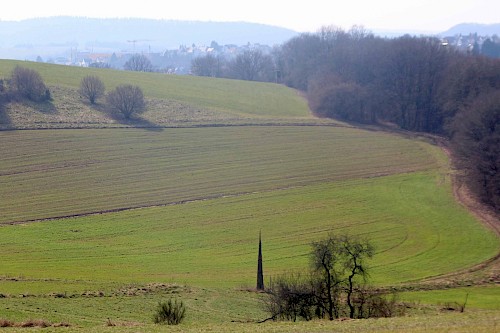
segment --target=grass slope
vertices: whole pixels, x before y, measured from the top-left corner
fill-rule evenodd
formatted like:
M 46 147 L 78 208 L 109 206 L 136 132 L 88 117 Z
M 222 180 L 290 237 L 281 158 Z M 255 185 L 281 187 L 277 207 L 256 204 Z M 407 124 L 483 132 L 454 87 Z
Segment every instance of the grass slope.
M 81 79 L 88 75 L 96 75 L 103 81 L 108 92 L 121 84 L 128 83 L 140 86 L 147 97 L 152 98 L 174 101 L 186 107 L 198 109 L 215 111 L 247 118 L 295 118 L 302 119 L 311 117 L 306 101 L 295 91 L 281 85 L 244 81 L 187 76 L 168 75 L 162 74 L 72 67 L 26 62 L 0 60 L 0 77 L 8 78 L 14 66 L 19 65 L 37 70 L 41 75 L 47 85 L 61 89 L 69 89 L 73 92 L 60 95 L 54 95 L 54 105 L 59 105 L 59 109 L 63 109 L 66 104 L 58 104 L 58 102 L 69 95 L 74 95 L 73 100 L 79 101 L 79 97 L 76 91 L 79 87 Z

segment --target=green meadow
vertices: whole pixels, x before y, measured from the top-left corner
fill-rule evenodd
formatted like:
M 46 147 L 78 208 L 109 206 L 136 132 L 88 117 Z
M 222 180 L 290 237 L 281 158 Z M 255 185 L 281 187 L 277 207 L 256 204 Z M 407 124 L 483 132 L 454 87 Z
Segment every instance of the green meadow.
M 456 288 L 428 291 L 418 291 L 401 293 L 400 296 L 401 300 L 405 300 L 422 304 L 434 304 L 443 307 L 452 306 L 458 304 L 462 305 L 465 304 L 465 309 L 471 308 L 475 309 L 492 310 L 500 311 L 500 288 L 492 285 L 490 286 L 475 286 Z
M 402 300 L 423 308 L 402 318 L 338 322 L 284 323 L 254 323 L 266 317 L 261 305 L 264 295 L 249 291 L 255 286 L 258 237 L 262 233 L 265 283 L 278 274 L 308 268 L 310 243 L 332 233 L 345 233 L 369 238 L 377 251 L 370 265 L 370 282 L 379 287 L 399 286 L 462 270 L 494 257 L 500 250 L 498 238 L 454 200 L 450 177 L 453 172 L 443 151 L 425 140 L 377 131 L 360 129 L 313 118 L 299 93 L 279 85 L 213 79 L 60 67 L 47 65 L 22 63 L 37 69 L 54 91 L 54 100 L 47 110 L 20 104 L 10 105 L 0 119 L 9 131 L 0 131 L 0 318 L 19 322 L 36 318 L 72 324 L 70 328 L 48 328 L 43 331 L 152 332 L 200 331 L 243 332 L 322 332 L 326 331 L 395 332 L 491 331 L 499 323 L 497 288 L 488 286 L 400 294 Z M 153 108 L 141 116 L 148 126 L 116 122 L 99 109 L 93 109 L 78 99 L 77 89 L 80 79 L 91 72 L 100 75 L 108 88 L 123 82 L 134 82 L 142 86 Z M 151 316 L 157 302 L 172 297 L 184 300 L 188 308 L 187 321 L 177 328 L 153 326 Z M 470 294 L 467 314 L 440 312 L 443 303 L 463 301 L 464 293 Z M 0 76 L 7 76 L 16 62 L 0 61 Z M 81 119 L 86 112 L 92 115 L 82 123 Z M 7 327 L 6 331 L 25 331 Z

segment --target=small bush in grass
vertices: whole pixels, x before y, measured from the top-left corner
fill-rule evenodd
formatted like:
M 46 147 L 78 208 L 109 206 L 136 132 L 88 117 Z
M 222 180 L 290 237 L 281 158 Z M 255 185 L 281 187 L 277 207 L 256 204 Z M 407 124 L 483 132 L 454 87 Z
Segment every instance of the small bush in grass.
M 181 323 L 185 316 L 186 309 L 182 301 L 172 301 L 172 299 L 167 300 L 169 301 L 163 302 L 159 302 L 154 317 L 154 323 L 159 324 L 177 325 Z

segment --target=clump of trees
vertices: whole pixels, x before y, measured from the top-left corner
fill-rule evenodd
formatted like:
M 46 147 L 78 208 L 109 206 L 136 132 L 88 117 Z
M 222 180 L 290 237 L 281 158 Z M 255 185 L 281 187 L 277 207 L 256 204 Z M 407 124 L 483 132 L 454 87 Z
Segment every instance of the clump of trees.
M 205 56 L 196 58 L 191 62 L 191 71 L 194 75 L 203 76 L 226 78 L 254 81 L 271 82 L 275 80 L 275 67 L 273 59 L 271 55 L 265 54 L 259 50 L 247 50 L 238 55 L 233 59 L 226 59 L 222 57 L 217 57 L 209 54 Z
M 500 58 L 500 41 L 498 40 L 498 36 L 492 40 L 491 38 L 487 38 L 484 42 L 481 49 L 481 54 L 493 58 Z
M 357 318 L 382 317 L 390 317 L 403 310 L 397 305 L 395 297 L 389 297 L 367 287 L 367 279 L 370 273 L 366 262 L 374 255 L 374 248 L 368 241 L 350 235 L 331 235 L 323 240 L 312 243 L 312 250 L 310 255 L 311 263 L 310 272 L 306 275 L 299 273 L 292 273 L 279 276 L 274 279 L 268 291 L 268 297 L 264 302 L 265 309 L 273 320 L 281 319 L 294 321 L 299 318 L 310 320 L 314 318 L 327 318 L 331 320 L 342 317 Z
M 149 58 L 142 54 L 135 54 L 124 64 L 124 68 L 125 70 L 142 72 L 152 72 L 153 70 L 153 66 Z
M 191 72 L 195 75 L 199 76 L 212 77 L 222 77 L 224 68 L 227 66 L 225 59 L 219 56 L 215 56 L 211 54 L 207 54 L 207 55 L 193 59 L 191 63 Z
M 442 116 L 438 111 L 440 100 L 439 88 L 447 65 L 451 58 L 459 54 L 444 46 L 435 38 L 405 36 L 391 40 L 377 37 L 360 27 L 354 27 L 348 31 L 326 27 L 314 34 L 303 34 L 287 42 L 282 48 L 280 72 L 286 85 L 306 91 L 311 108 L 320 116 L 362 123 L 392 122 L 407 130 L 441 133 L 443 129 Z

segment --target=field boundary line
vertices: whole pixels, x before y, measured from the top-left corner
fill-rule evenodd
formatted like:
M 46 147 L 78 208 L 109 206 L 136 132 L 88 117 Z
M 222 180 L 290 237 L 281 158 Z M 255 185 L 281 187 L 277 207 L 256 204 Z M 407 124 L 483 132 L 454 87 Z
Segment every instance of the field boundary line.
M 134 206 L 116 208 L 97 211 L 77 213 L 43 218 L 23 220 L 3 222 L 0 222 L 0 227 L 44 222 L 51 221 L 92 216 L 123 212 L 128 211 L 144 209 L 174 206 L 206 201 L 225 198 L 235 198 L 248 195 L 263 193 L 268 193 L 304 187 L 308 185 L 296 185 L 294 186 L 257 191 L 232 193 L 226 194 L 219 194 L 196 198 L 182 200 L 165 203 L 140 205 Z
M 221 123 L 191 124 L 168 125 L 150 126 L 129 126 L 125 125 L 111 126 L 72 126 L 50 127 L 30 127 L 8 128 L 0 128 L 0 132 L 26 131 L 69 130 L 112 130 L 135 129 L 140 130 L 140 129 L 152 131 L 160 131 L 164 129 L 185 129 L 208 128 L 240 127 L 328 127 L 349 128 L 353 129 L 356 128 L 370 130 L 365 128 L 336 123 L 317 123 L 295 122 L 286 123 L 272 122 L 258 123 L 246 122 L 241 124 Z

